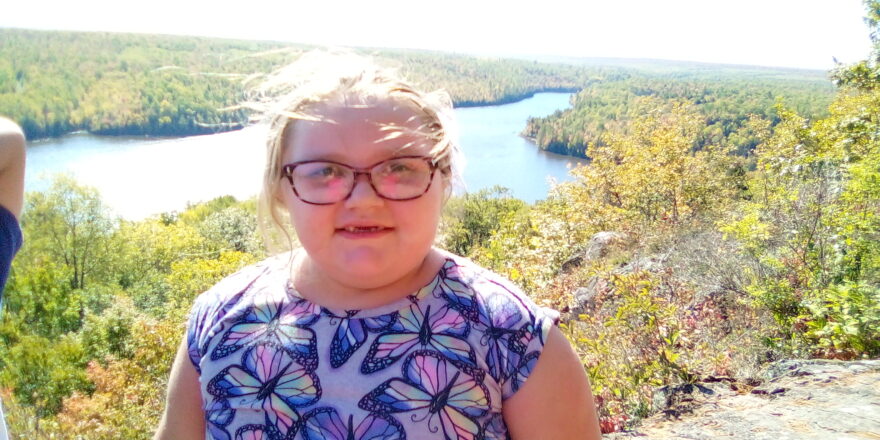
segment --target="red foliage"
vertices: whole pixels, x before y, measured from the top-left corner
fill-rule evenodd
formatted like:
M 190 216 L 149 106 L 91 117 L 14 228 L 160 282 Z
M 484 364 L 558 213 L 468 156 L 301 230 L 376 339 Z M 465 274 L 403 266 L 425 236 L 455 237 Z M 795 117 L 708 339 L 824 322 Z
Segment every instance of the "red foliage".
M 626 416 L 622 414 L 619 415 L 600 417 L 599 422 L 600 428 L 602 434 L 611 433 L 619 431 L 623 429 L 627 420 Z

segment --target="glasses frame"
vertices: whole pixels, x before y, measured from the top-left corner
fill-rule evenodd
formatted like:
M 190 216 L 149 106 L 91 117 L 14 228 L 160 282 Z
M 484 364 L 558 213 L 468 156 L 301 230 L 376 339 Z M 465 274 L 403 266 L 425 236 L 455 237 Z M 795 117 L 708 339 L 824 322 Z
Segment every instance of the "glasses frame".
M 383 160 L 364 168 L 356 168 L 344 163 L 331 160 L 310 160 L 293 162 L 282 166 L 281 178 L 286 177 L 290 184 L 291 188 L 298 199 L 305 203 L 315 205 L 331 205 L 346 200 L 350 198 L 357 184 L 358 175 L 366 175 L 369 183 L 375 194 L 382 199 L 396 201 L 405 201 L 417 199 L 427 193 L 430 189 L 433 182 L 434 175 L 438 167 L 434 162 L 433 158 L 427 156 L 415 155 L 398 156 Z M 352 171 L 353 175 L 352 184 L 345 197 L 333 202 L 319 203 L 306 200 L 299 194 L 294 183 L 293 174 L 296 167 L 301 165 L 319 162 L 330 163 L 344 167 Z M 394 198 L 388 197 L 380 193 L 373 181 L 373 169 L 380 165 L 390 161 L 400 159 L 422 159 L 430 166 L 430 173 L 428 183 L 424 191 L 414 196 L 406 198 Z

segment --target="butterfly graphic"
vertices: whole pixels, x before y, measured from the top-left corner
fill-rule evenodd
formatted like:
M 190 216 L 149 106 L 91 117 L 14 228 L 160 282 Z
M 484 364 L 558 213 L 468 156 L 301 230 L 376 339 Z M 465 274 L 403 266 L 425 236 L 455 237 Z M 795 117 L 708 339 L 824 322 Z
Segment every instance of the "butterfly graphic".
M 359 311 L 349 311 L 346 317 L 340 317 L 331 315 L 331 317 L 339 320 L 330 348 L 330 360 L 332 368 L 337 368 L 343 365 L 363 344 L 366 340 L 368 331 L 376 332 L 386 330 L 395 322 L 397 316 L 396 312 L 376 317 L 360 318 L 354 317 Z
M 523 314 L 520 308 L 511 296 L 504 293 L 494 293 L 487 296 L 484 300 L 479 302 L 479 314 L 480 322 L 485 328 L 479 343 L 487 347 L 486 362 L 490 375 L 501 383 L 513 374 L 526 347 L 522 343 L 523 337 L 522 333 L 529 324 L 523 325 Z
M 353 420 L 353 416 L 349 415 L 347 423 L 343 421 L 334 408 L 325 407 L 312 410 L 303 417 L 304 422 L 301 433 L 303 440 L 405 440 L 406 436 L 402 426 L 393 417 L 376 414 L 370 414 L 355 427 Z
M 458 270 L 458 266 L 450 260 L 448 260 L 441 270 L 439 278 L 433 289 L 433 295 L 438 298 L 445 298 L 451 306 L 458 311 L 470 321 L 475 323 L 480 322 L 480 310 L 475 293 L 462 278 Z
M 360 408 L 374 413 L 385 414 L 405 412 L 414 412 L 409 419 L 415 422 L 426 421 L 429 432 L 436 433 L 441 431 L 446 440 L 482 439 L 482 429 L 476 420 L 488 412 L 491 404 L 488 390 L 482 383 L 483 373 L 479 370 L 460 363 L 447 360 L 435 352 L 427 350 L 419 350 L 410 355 L 404 362 L 403 371 L 404 377 L 388 380 L 363 397 L 358 404 Z
M 312 404 L 320 398 L 321 390 L 317 376 L 291 358 L 288 352 L 270 343 L 263 343 L 245 350 L 242 360 L 242 365 L 234 365 L 224 369 L 208 382 L 207 393 L 219 398 L 228 399 L 232 407 L 262 410 L 266 415 L 266 424 L 285 435 L 294 428 L 299 419 L 299 415 L 294 408 Z
M 523 357 L 517 366 L 516 374 L 511 377 L 511 389 L 515 392 L 519 389 L 531 373 L 535 366 L 541 352 L 533 351 Z
M 188 331 L 187 337 L 189 342 L 188 351 L 190 359 L 196 367 L 197 371 L 201 374 L 200 360 L 208 351 L 212 338 L 200 333 L 213 326 L 214 322 L 209 322 L 209 319 L 220 321 L 236 307 L 256 281 L 257 277 L 250 279 L 247 285 L 232 291 L 238 292 L 230 296 L 221 298 L 219 294 L 220 290 L 208 292 L 213 295 L 200 297 L 197 301 Z M 227 278 L 224 283 L 230 283 L 239 281 L 247 271 L 242 271 Z M 220 324 L 220 330 L 224 329 L 224 324 Z
M 458 311 L 483 333 L 479 343 L 486 348 L 485 360 L 490 374 L 499 382 L 503 382 L 516 375 L 531 340 L 536 335 L 534 324 L 535 316 L 531 308 L 520 300 L 519 295 L 513 292 L 506 286 L 491 279 L 479 279 L 468 281 L 474 285 L 470 288 L 462 281 L 464 277 L 459 266 L 453 264 L 444 266 L 442 282 L 438 283 L 434 295 L 439 298 L 445 298 L 450 307 Z M 541 333 L 537 332 L 537 337 L 544 338 Z
M 466 339 L 469 329 L 469 325 L 462 315 L 454 309 L 447 307 L 440 307 L 432 315 L 430 306 L 423 312 L 417 303 L 399 312 L 398 318 L 389 331 L 378 336 L 371 346 L 361 366 L 360 372 L 368 374 L 384 369 L 398 360 L 414 347 L 435 349 L 450 359 L 475 366 L 475 356 L 472 348 Z
M 506 424 L 501 413 L 495 413 L 488 419 L 483 427 L 484 440 L 510 440 Z
M 272 437 L 268 429 L 262 425 L 244 425 L 236 431 L 235 440 L 271 440 Z
M 219 399 L 212 402 L 206 409 L 206 413 L 207 429 L 210 433 L 212 438 L 220 440 L 229 440 L 230 436 L 225 427 L 233 420 L 235 412 L 230 406 L 226 399 Z
M 291 300 L 286 296 L 262 298 L 243 312 L 240 320 L 231 326 L 211 353 L 211 360 L 218 360 L 258 341 L 266 341 L 285 348 L 302 365 L 310 369 L 316 368 L 318 360 L 314 330 L 306 327 L 316 321 L 320 316 L 319 307 L 305 300 Z

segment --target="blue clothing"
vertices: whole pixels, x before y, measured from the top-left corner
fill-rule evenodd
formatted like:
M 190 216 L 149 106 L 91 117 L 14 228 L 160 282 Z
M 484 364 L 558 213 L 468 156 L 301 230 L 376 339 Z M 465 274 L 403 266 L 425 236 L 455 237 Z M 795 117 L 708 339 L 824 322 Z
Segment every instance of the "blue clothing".
M 0 307 L 2 307 L 2 295 L 9 273 L 10 266 L 13 258 L 22 244 L 22 233 L 18 222 L 16 218 L 9 210 L 0 205 Z
M 0 313 L 2 313 L 2 304 L 3 292 L 8 276 L 12 260 L 22 243 L 22 236 L 19 224 L 15 216 L 6 208 L 0 205 Z M 0 402 L 0 440 L 6 440 L 7 434 L 2 407 L 2 402 Z
M 544 346 L 548 332 L 558 318 L 557 312 L 539 307 L 510 282 L 462 258 L 449 258 L 430 283 L 403 299 L 371 310 L 330 310 L 304 299 L 290 286 L 288 258 L 280 255 L 243 269 L 198 297 L 188 323 L 187 337 L 190 359 L 198 372 L 206 419 L 207 439 L 425 439 L 509 439 L 502 415 L 502 402 L 516 392 L 530 374 Z

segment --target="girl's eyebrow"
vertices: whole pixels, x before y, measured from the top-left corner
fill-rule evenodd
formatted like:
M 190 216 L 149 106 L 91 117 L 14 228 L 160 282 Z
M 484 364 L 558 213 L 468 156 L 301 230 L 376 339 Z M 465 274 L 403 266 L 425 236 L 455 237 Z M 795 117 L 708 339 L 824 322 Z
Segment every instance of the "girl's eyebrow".
M 309 155 L 290 162 L 315 161 L 329 161 L 342 163 L 346 163 L 343 156 L 335 153 L 328 153 L 330 154 L 322 153 L 317 153 L 319 154 Z
M 336 153 L 326 153 L 322 154 L 320 152 L 314 155 L 301 158 L 285 163 L 291 163 L 307 161 L 327 161 L 334 162 L 350 166 L 354 168 L 359 168 L 350 163 L 352 157 Z M 371 161 L 366 165 L 371 165 L 382 161 L 402 156 L 412 156 L 413 152 L 408 149 L 402 148 L 394 151 L 390 151 L 388 155 L 379 156 L 379 158 Z M 429 154 L 425 154 L 425 156 L 430 156 Z

